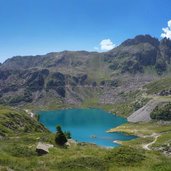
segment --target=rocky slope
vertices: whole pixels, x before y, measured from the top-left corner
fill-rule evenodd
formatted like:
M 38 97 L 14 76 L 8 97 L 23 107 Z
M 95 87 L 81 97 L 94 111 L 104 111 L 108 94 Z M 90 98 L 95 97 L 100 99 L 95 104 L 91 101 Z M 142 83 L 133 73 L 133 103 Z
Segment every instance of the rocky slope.
M 24 56 L 26 57 L 17 56 L 9 59 L 0 65 L 0 103 L 5 104 L 16 105 L 30 103 L 35 105 L 51 103 L 63 103 L 76 104 L 81 103 L 88 99 L 95 99 L 97 103 L 114 104 L 126 100 L 123 95 L 139 89 L 144 85 L 169 73 L 171 54 L 171 41 L 167 39 L 159 40 L 148 35 L 141 35 L 131 39 L 127 40 L 117 47 L 110 51 L 103 53 L 80 51 L 66 51 L 55 53 L 51 53 L 40 56 Z

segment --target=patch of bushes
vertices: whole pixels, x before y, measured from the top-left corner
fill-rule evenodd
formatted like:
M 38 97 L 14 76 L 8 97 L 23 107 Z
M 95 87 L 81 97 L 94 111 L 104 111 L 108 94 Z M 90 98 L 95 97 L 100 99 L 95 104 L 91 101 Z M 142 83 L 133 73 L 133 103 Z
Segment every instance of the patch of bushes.
M 37 155 L 34 149 L 28 147 L 28 146 L 12 144 L 9 148 L 8 146 L 8 149 L 5 150 L 13 156 L 18 157 L 27 157 L 36 156 Z
M 157 106 L 150 115 L 151 118 L 157 120 L 163 120 L 168 121 L 166 120 L 171 120 L 171 103 L 167 104 L 165 106 L 159 107 Z
M 103 171 L 107 171 L 108 169 L 104 160 L 97 157 L 81 157 L 79 158 L 73 159 L 65 161 L 62 162 L 57 165 L 59 166 L 57 166 L 59 170 L 70 170 L 68 171 L 73 170 L 94 170 Z
M 123 146 L 118 148 L 112 150 L 112 151 L 108 152 L 110 153 L 108 154 L 106 159 L 114 164 L 120 166 L 132 166 L 140 164 L 145 158 L 145 156 L 142 150 L 131 148 L 133 147 L 127 147 Z

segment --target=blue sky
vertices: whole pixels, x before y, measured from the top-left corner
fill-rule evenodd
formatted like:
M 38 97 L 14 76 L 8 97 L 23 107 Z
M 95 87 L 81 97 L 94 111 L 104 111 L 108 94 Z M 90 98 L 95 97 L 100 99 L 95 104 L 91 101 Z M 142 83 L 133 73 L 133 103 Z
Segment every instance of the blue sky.
M 30 55 L 43 54 L 54 51 L 71 50 L 84 50 L 93 51 L 98 48 L 101 41 L 106 39 L 110 46 L 118 45 L 127 38 L 131 38 L 139 34 L 150 34 L 160 39 L 163 27 L 167 27 L 167 23 L 171 18 L 171 0 L 0 0 L 0 62 L 2 62 L 9 57 L 20 55 Z M 109 44 L 111 40 L 114 44 Z

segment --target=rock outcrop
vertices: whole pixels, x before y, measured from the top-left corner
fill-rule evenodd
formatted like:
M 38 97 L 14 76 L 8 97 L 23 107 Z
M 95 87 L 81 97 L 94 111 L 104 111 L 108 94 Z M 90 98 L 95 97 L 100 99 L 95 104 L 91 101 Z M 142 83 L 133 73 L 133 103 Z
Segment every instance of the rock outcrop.
M 46 154 L 50 153 L 49 152 L 49 148 L 53 148 L 54 146 L 51 144 L 47 144 L 40 142 L 39 142 L 36 148 L 36 151 L 39 156 Z

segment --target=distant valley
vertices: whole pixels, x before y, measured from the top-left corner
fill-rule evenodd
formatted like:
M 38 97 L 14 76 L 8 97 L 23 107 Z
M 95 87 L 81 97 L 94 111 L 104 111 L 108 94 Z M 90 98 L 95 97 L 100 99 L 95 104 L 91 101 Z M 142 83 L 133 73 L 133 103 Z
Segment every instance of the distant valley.
M 163 170 L 170 171 L 171 166 L 170 162 L 171 150 L 171 121 L 171 62 L 171 40 L 165 38 L 159 41 L 159 40 L 148 35 L 139 35 L 132 39 L 127 40 L 117 47 L 107 52 L 100 53 L 96 52 L 76 51 L 71 51 L 55 52 L 39 56 L 18 56 L 10 58 L 0 65 L 0 161 L 0 170 L 69 170 L 122 170 L 152 171 Z M 63 146 L 59 146 L 57 136 L 61 136 L 65 140 Z M 117 148 L 104 148 L 98 146 L 99 144 L 117 146 Z M 63 133 L 59 124 L 61 122 L 62 129 L 66 127 L 66 131 L 73 131 Z M 76 142 L 77 138 L 90 143 Z M 42 120 L 40 113 L 46 117 Z M 116 118 L 120 118 L 118 124 Z M 41 151 L 43 156 L 41 158 L 40 153 Z M 107 115 L 99 115 L 103 113 Z M 72 113 L 73 117 L 69 114 Z

